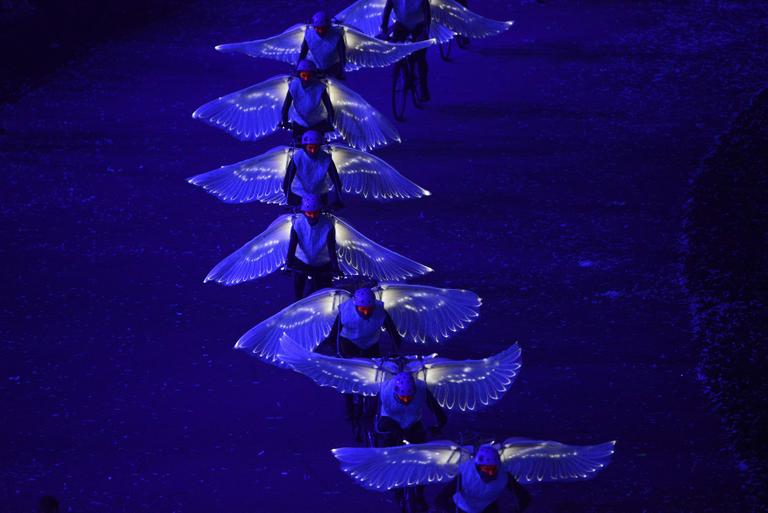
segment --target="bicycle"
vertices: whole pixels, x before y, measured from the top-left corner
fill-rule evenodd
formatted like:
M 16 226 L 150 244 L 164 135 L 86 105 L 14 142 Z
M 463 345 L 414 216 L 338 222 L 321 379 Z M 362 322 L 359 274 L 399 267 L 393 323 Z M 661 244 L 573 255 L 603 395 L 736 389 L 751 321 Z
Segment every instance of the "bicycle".
M 416 72 L 416 67 L 413 56 L 408 56 L 394 64 L 394 69 L 392 93 L 392 102 L 393 114 L 396 120 L 400 121 L 404 121 L 405 117 L 405 111 L 409 94 L 412 99 L 413 103 L 416 108 L 421 108 L 422 105 L 421 96 L 418 86 Z

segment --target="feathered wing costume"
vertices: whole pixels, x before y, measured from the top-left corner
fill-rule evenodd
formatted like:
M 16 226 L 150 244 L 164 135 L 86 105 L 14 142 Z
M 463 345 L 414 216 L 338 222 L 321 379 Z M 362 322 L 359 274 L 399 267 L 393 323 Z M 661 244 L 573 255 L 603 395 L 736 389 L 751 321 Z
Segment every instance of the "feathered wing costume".
M 430 37 L 441 43 L 448 41 L 456 34 L 475 39 L 484 38 L 500 34 L 513 25 L 513 21 L 499 21 L 486 18 L 475 13 L 453 0 L 430 0 L 431 15 L 432 19 L 430 25 Z M 338 14 L 335 19 L 347 25 L 358 29 L 365 34 L 372 36 L 380 32 L 382 15 L 386 4 L 386 0 L 358 0 Z
M 460 466 L 474 457 L 474 447 L 463 446 L 451 441 L 435 441 L 426 443 L 382 448 L 339 448 L 332 451 L 341 464 L 341 468 L 364 487 L 380 491 L 401 487 L 419 485 L 451 480 L 457 476 Z M 512 474 L 519 483 L 581 480 L 591 478 L 609 463 L 614 450 L 615 441 L 589 446 L 566 445 L 559 442 L 535 440 L 514 437 L 506 439 L 502 444 L 491 444 L 499 453 L 503 470 Z
M 288 92 L 290 81 L 300 79 L 287 75 L 278 75 L 242 90 L 220 97 L 203 105 L 193 113 L 193 117 L 225 130 L 240 140 L 256 140 L 277 130 L 282 120 L 282 108 Z M 369 104 L 358 94 L 337 80 L 325 78 L 321 80 L 325 85 L 335 112 L 334 128 L 350 146 L 361 149 L 370 149 L 385 145 L 392 141 L 400 142 L 400 137 L 395 127 L 377 110 Z
M 188 181 L 203 188 L 226 203 L 243 203 L 257 201 L 265 203 L 285 205 L 287 201 L 282 189 L 287 167 L 296 149 L 288 146 L 278 146 L 259 156 L 192 177 Z M 382 201 L 416 198 L 430 195 L 429 191 L 420 187 L 409 180 L 383 160 L 369 153 L 339 144 L 330 144 L 323 147 L 330 155 L 338 171 L 344 193 L 360 196 L 367 199 Z
M 266 230 L 220 262 L 207 275 L 205 282 L 214 281 L 224 285 L 233 285 L 265 276 L 285 266 L 294 218 L 304 214 L 284 214 L 271 223 Z M 341 218 L 327 214 L 322 214 L 330 217 L 334 223 L 337 252 L 340 270 L 347 276 L 363 276 L 380 280 L 400 280 L 430 272 L 432 269 L 386 248 L 372 241 L 363 235 Z
M 350 27 L 338 25 L 342 31 L 346 49 L 346 71 L 351 71 L 363 68 L 385 67 L 395 63 L 413 52 L 427 48 L 436 42 L 431 40 L 409 43 L 391 43 L 376 38 Z M 295 64 L 300 56 L 301 46 L 307 30 L 312 30 L 312 26 L 305 24 L 297 24 L 277 35 L 264 39 L 216 46 L 217 51 L 243 53 L 252 57 L 270 59 Z
M 341 393 L 353 393 L 372 396 L 378 394 L 381 384 L 403 371 L 412 373 L 415 379 L 423 380 L 441 407 L 451 410 L 471 411 L 494 403 L 508 391 L 515 379 L 521 366 L 521 351 L 517 343 L 497 354 L 480 360 L 452 360 L 432 355 L 423 357 L 415 356 L 406 357 L 403 366 L 387 359 L 339 358 L 312 352 L 293 341 L 287 334 L 281 336 L 279 359 L 296 371 L 307 376 L 321 386 L 334 388 Z
M 481 300 L 474 292 L 457 289 L 447 289 L 418 285 L 394 283 L 383 283 L 373 289 L 377 299 L 383 302 L 386 309 L 401 336 L 420 343 L 440 342 L 464 327 L 478 317 Z M 287 307 L 254 327 L 244 334 L 236 344 L 236 348 L 245 350 L 271 363 L 279 363 L 280 339 L 285 333 L 306 351 L 313 351 L 330 333 L 342 303 L 351 300 L 352 295 L 344 289 L 323 289 Z

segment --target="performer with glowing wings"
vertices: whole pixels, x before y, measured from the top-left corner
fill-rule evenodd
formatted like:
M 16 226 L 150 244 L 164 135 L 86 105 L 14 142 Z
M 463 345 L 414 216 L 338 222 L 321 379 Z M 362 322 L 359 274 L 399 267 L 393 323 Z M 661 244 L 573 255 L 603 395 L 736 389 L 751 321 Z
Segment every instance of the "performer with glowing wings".
M 359 95 L 334 79 L 318 78 L 316 65 L 312 61 L 304 60 L 297 65 L 297 76 L 279 75 L 247 88 L 219 98 L 203 105 L 193 113 L 193 117 L 225 130 L 241 140 L 254 140 L 274 132 L 281 126 L 293 129 L 297 143 L 308 129 L 326 132 L 336 130 L 347 143 L 356 148 L 369 149 L 386 144 L 391 141 L 400 141 L 398 132 L 386 118 Z
M 393 283 L 383 283 L 371 289 L 359 289 L 353 294 L 343 289 L 329 289 L 321 290 L 287 307 L 254 327 L 242 336 L 235 346 L 269 362 L 279 364 L 280 337 L 285 333 L 308 351 L 313 351 L 335 330 L 338 335 L 331 341 L 338 344 L 340 352 L 352 356 L 356 355 L 375 356 L 380 355 L 379 340 L 382 328 L 387 328 L 389 318 L 394 327 L 393 339 L 403 337 L 415 343 L 440 342 L 464 327 L 478 316 L 481 300 L 474 292 L 457 289 L 445 289 L 421 285 Z
M 358 358 L 348 359 L 335 358 L 308 351 L 292 341 L 286 334 L 282 336 L 280 358 L 296 371 L 306 375 L 320 385 L 331 387 L 342 393 L 351 393 L 378 397 L 379 411 L 375 429 L 380 436 L 377 445 L 392 450 L 402 443 L 426 443 L 427 435 L 422 419 L 428 408 L 435 416 L 437 424 L 431 433 L 439 433 L 447 422 L 447 417 L 440 407 L 448 409 L 473 410 L 494 403 L 510 388 L 521 366 L 520 361 L 521 350 L 517 344 L 496 355 L 480 360 L 450 360 L 432 355 L 424 357 L 416 356 L 402 357 L 395 360 Z M 426 511 L 422 486 L 416 486 L 413 496 L 418 510 Z M 396 490 L 396 498 L 403 501 L 403 494 Z M 427 483 L 406 482 L 407 485 L 422 485 Z
M 441 43 L 448 42 L 456 33 L 476 40 L 500 34 L 513 25 L 513 21 L 498 21 L 483 17 L 471 11 L 454 0 L 429 0 L 429 11 L 430 19 L 427 23 L 430 37 Z M 404 19 L 406 27 L 415 25 L 424 8 L 421 0 L 358 0 L 334 17 L 339 22 L 358 29 L 364 33 L 373 36 L 381 32 L 387 33 L 385 22 L 389 21 L 383 18 L 393 11 L 397 20 Z
M 302 196 L 307 193 L 319 194 L 324 204 L 328 204 L 328 195 L 333 191 L 333 204 L 341 201 L 341 192 L 379 201 L 415 198 L 430 195 L 429 191 L 423 189 L 404 177 L 388 164 L 372 154 L 337 144 L 326 144 L 319 132 L 309 131 L 302 136 L 302 147 L 278 146 L 259 156 L 192 177 L 188 181 L 203 188 L 223 201 L 229 203 L 241 203 L 259 201 L 266 203 L 298 205 Z
M 256 58 L 269 58 L 293 64 L 306 58 L 314 62 L 321 74 L 337 78 L 343 78 L 344 72 L 369 67 L 382 67 L 391 65 L 415 51 L 429 47 L 435 41 L 429 40 L 405 44 L 394 44 L 376 39 L 353 28 L 334 23 L 327 13 L 322 11 L 314 14 L 311 24 L 298 24 L 273 37 L 248 42 L 218 45 L 216 49 L 223 52 L 240 52 Z
M 475 451 L 473 446 L 462 446 L 452 441 L 441 441 L 384 448 L 334 448 L 333 453 L 340 462 L 343 470 L 366 488 L 381 491 L 390 489 L 456 479 L 442 496 L 452 494 L 452 506 L 437 511 L 468 513 L 488 513 L 498 511 L 496 502 L 506 487 L 516 492 L 518 508 L 514 511 L 522 511 L 529 500 L 527 492 L 521 491 L 517 482 L 523 483 L 578 480 L 592 477 L 609 463 L 614 450 L 615 441 L 589 446 L 572 446 L 552 441 L 543 441 L 520 438 L 508 438 L 502 443 L 483 444 Z
M 384 280 L 399 280 L 433 271 L 427 267 L 379 245 L 364 236 L 343 220 L 331 214 L 322 212 L 322 203 L 318 195 L 305 195 L 302 200 L 302 213 L 281 215 L 263 232 L 216 265 L 204 281 L 215 281 L 224 285 L 233 285 L 265 276 L 287 265 L 310 276 L 314 273 L 338 273 L 350 276 L 362 276 Z

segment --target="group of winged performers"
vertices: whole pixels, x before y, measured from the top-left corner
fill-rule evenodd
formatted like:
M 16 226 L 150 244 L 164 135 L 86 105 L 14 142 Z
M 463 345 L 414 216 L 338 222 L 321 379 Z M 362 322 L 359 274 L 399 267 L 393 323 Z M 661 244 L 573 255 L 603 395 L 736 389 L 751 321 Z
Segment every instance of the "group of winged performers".
M 308 24 L 298 24 L 268 39 L 216 46 L 216 50 L 274 59 L 295 65 L 294 74 L 276 76 L 203 105 L 192 116 L 224 129 L 241 140 L 255 140 L 283 128 L 292 131 L 292 145 L 275 147 L 265 153 L 188 179 L 225 203 L 259 202 L 287 206 L 293 210 L 277 217 L 263 232 L 215 265 L 204 280 L 232 286 L 282 270 L 292 273 L 295 302 L 248 330 L 234 347 L 268 363 L 294 371 L 344 395 L 348 419 L 359 421 L 361 403 L 373 414 L 368 446 L 334 449 L 343 470 L 368 490 L 394 490 L 403 511 L 427 511 L 424 486 L 438 481 L 446 484 L 436 499 L 435 511 L 466 513 L 497 512 L 503 490 L 512 490 L 513 511 L 524 511 L 531 497 L 521 483 L 585 479 L 607 465 L 613 452 L 613 442 L 591 446 L 570 446 L 555 442 L 513 438 L 474 446 L 433 440 L 445 429 L 450 411 L 474 411 L 496 403 L 507 393 L 521 368 L 521 349 L 517 344 L 480 360 L 453 360 L 436 355 L 404 354 L 404 344 L 440 344 L 478 318 L 481 299 L 472 291 L 401 283 L 433 270 L 371 240 L 335 214 L 352 197 L 381 202 L 422 198 L 431 194 L 367 151 L 400 139 L 396 129 L 364 99 L 341 82 L 347 72 L 366 67 L 384 67 L 406 58 L 414 60 L 422 100 L 429 100 L 426 53 L 431 44 L 448 42 L 452 37 L 483 38 L 504 32 L 513 23 L 487 19 L 466 9 L 467 0 L 359 0 L 333 17 L 318 11 Z

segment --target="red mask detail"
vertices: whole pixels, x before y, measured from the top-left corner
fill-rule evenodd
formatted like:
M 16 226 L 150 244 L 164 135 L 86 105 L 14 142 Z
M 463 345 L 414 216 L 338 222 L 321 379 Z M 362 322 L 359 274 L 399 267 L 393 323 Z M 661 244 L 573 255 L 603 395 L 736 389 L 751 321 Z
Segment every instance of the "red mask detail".
M 312 78 L 312 72 L 308 71 L 302 71 L 298 73 L 301 80 L 306 82 Z
M 315 26 L 314 28 L 317 34 L 321 36 L 321 37 L 325 35 L 328 31 L 328 27 L 326 26 Z
M 305 146 L 305 150 L 311 155 L 315 155 L 318 151 L 320 147 L 319 145 L 315 144 L 308 144 L 306 145 Z
M 412 401 L 414 396 L 409 395 L 407 396 L 400 395 L 396 394 L 396 396 L 400 402 L 401 402 L 406 405 L 407 405 Z
M 356 306 L 356 309 L 362 316 L 367 317 L 371 315 L 373 311 L 373 307 L 360 306 Z
M 479 471 L 487 476 L 491 477 L 495 477 L 498 471 L 497 466 L 495 465 L 478 465 L 478 467 L 477 467 Z
M 305 211 L 303 212 L 306 217 L 311 220 L 317 219 L 320 215 L 320 211 Z

